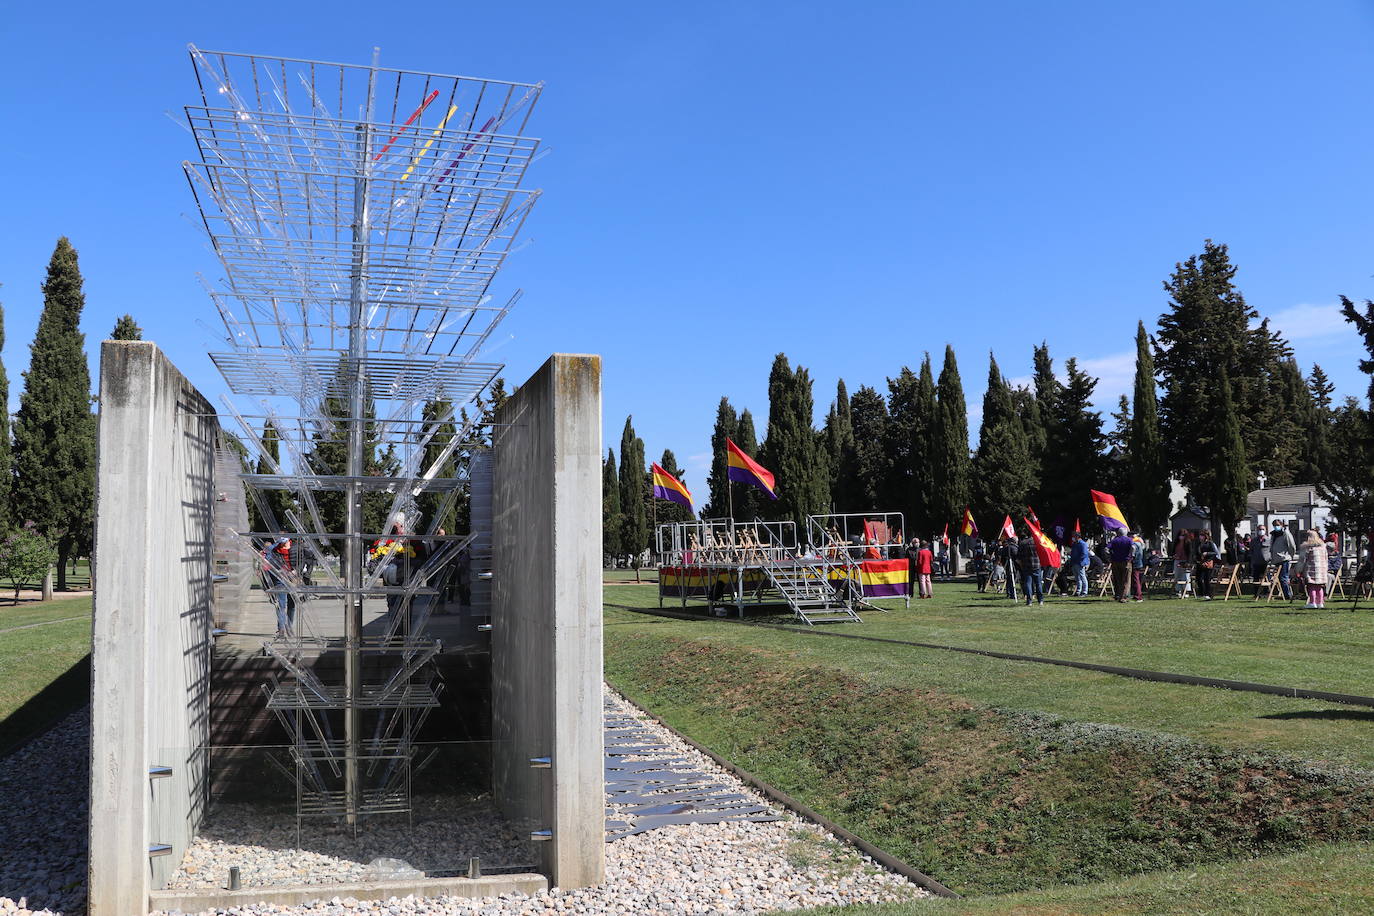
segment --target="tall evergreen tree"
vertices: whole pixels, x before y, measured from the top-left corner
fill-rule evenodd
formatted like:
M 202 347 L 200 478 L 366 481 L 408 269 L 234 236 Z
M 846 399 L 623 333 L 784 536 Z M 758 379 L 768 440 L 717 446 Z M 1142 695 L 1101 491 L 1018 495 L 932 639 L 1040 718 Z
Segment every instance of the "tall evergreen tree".
M 935 524 L 934 491 L 932 472 L 936 399 L 929 355 L 925 354 L 919 376 L 904 365 L 896 378 L 889 378 L 887 441 L 886 450 L 890 460 L 888 483 L 882 495 L 884 507 L 903 512 L 909 531 L 927 538 Z
M 760 516 L 763 511 L 763 503 L 768 499 L 755 487 L 746 483 L 735 482 L 731 484 L 733 491 L 733 503 L 736 520 L 751 521 Z M 734 440 L 741 450 L 752 457 L 757 456 L 759 452 L 759 445 L 754 420 L 750 411 L 746 408 L 740 412 Z
M 1060 415 L 1063 386 L 1055 374 L 1047 343 L 1043 342 L 1033 350 L 1033 372 L 1031 390 L 1034 396 L 1034 408 L 1021 413 L 1027 436 L 1027 443 L 1033 468 L 1030 500 L 1047 513 L 1051 512 L 1060 495 L 1055 485 L 1062 468 L 1061 453 L 1063 434 L 1058 425 Z
M 970 460 L 966 402 L 953 347 L 947 344 L 937 388 L 938 395 L 932 464 L 932 478 L 934 486 L 934 502 L 937 519 L 951 523 L 951 529 L 955 530 L 954 523 L 961 518 L 969 497 Z
M 320 418 L 311 434 L 309 450 L 304 457 L 312 473 L 324 476 L 346 476 L 348 472 L 348 419 L 351 415 L 348 397 L 341 393 L 346 391 L 347 369 L 341 366 L 327 396 L 322 401 Z M 363 426 L 364 451 L 362 468 L 364 476 L 394 476 L 398 464 L 393 453 L 381 449 L 379 425 L 376 420 L 375 401 L 369 389 L 364 395 Z M 343 533 L 347 524 L 346 494 L 342 490 L 314 492 L 314 499 L 327 532 Z M 394 497 L 384 492 L 364 493 L 362 520 L 364 533 L 384 534 Z
M 1350 536 L 1359 537 L 1363 535 L 1361 522 L 1374 517 L 1374 434 L 1374 410 L 1363 409 L 1355 398 L 1349 397 L 1332 411 L 1329 442 L 1333 457 L 1328 473 L 1316 483 L 1317 492 L 1331 504 L 1336 527 Z
M 824 512 L 829 502 L 828 483 L 829 471 L 821 450 L 821 441 L 813 425 L 814 402 L 809 371 L 802 367 L 792 370 L 784 353 L 778 353 L 775 358 L 769 377 L 769 417 L 765 440 L 761 446 L 762 464 L 774 474 L 778 497 L 776 501 L 764 500 L 763 510 L 769 518 L 795 521 L 799 532 L 805 532 L 806 515 Z
M 1124 394 L 1119 397 L 1117 410 L 1111 414 L 1113 425 L 1111 433 L 1107 436 L 1105 450 L 1101 457 L 1099 473 L 1099 484 L 1096 488 L 1113 494 L 1126 517 L 1134 525 L 1139 525 L 1133 494 L 1130 462 L 1127 450 L 1133 420 L 1129 400 Z M 1069 519 L 1070 529 L 1075 518 L 1082 522 L 1082 516 L 1076 515 Z
M 603 467 L 603 556 L 611 560 L 623 553 L 621 536 L 623 525 L 621 511 L 619 482 L 614 449 L 609 449 Z
M 885 401 L 875 388 L 862 385 L 851 398 L 851 414 L 855 456 L 852 487 L 849 497 L 852 501 L 845 511 L 856 512 L 872 511 L 879 508 L 881 491 L 890 475 L 889 468 L 891 459 L 886 449 L 889 419 Z
M 1222 423 L 1217 439 L 1216 459 L 1217 471 L 1216 495 L 1212 507 L 1214 518 L 1220 521 L 1226 536 L 1233 536 L 1237 521 L 1244 516 L 1251 477 L 1247 461 L 1238 413 L 1235 408 L 1229 376 L 1224 370 L 1220 377 L 1219 415 Z
M 1320 482 L 1329 474 L 1333 457 L 1329 429 L 1333 420 L 1332 397 L 1334 389 L 1321 366 L 1315 363 L 1306 382 L 1310 401 L 1310 409 L 1304 424 L 1305 449 L 1303 459 L 1303 481 Z
M 1066 520 L 1079 517 L 1091 517 L 1094 509 L 1088 490 L 1099 484 L 1102 475 L 1101 460 L 1105 443 L 1100 412 L 1091 409 L 1091 402 L 1098 380 L 1079 369 L 1076 358 L 1070 357 L 1065 364 L 1066 376 L 1055 424 L 1057 440 L 1055 444 L 1057 463 L 1046 465 L 1041 474 L 1062 482 L 1050 507 L 1055 517 Z
M 12 511 L 12 476 L 13 472 L 7 374 L 2 362 L 0 362 L 0 537 L 9 532 L 13 524 Z M 0 350 L 3 350 L 5 337 L 3 307 L 0 307 Z
M 623 523 L 622 528 L 622 545 L 625 550 L 636 556 L 648 547 L 650 539 L 647 501 L 649 497 L 643 441 L 636 436 L 631 417 L 627 417 L 621 439 L 620 500 Z
M 979 445 L 973 461 L 972 495 L 981 530 L 990 534 L 999 531 L 1004 517 L 1010 515 L 1014 522 L 1023 513 L 1032 483 L 1030 460 L 1025 427 L 1017 415 L 1012 390 L 1001 373 L 994 356 L 990 354 L 988 384 L 983 403 L 983 413 Z
M 1135 517 L 1133 521 L 1147 537 L 1153 537 L 1168 523 L 1172 508 L 1168 470 L 1163 453 L 1157 401 L 1153 349 L 1142 321 L 1138 323 L 1136 339 L 1137 353 L 1133 395 L 1133 413 L 1126 448 L 1129 458 L 1131 503 Z
M 826 419 L 824 431 L 830 471 L 830 485 L 833 512 L 843 513 L 857 511 L 858 501 L 855 495 L 855 446 L 850 401 L 844 380 L 840 379 L 837 385 L 837 393 Z
M 1291 353 L 1282 339 L 1263 322 L 1250 326 L 1257 315 L 1234 285 L 1236 271 L 1225 245 L 1206 240 L 1203 252 L 1178 264 L 1164 287 L 1169 296 L 1169 308 L 1160 318 L 1155 361 L 1163 392 L 1159 405 L 1164 459 L 1198 503 L 1215 508 L 1222 482 L 1215 449 L 1230 419 L 1222 415 L 1219 379 L 1224 371 L 1232 388 L 1232 404 L 1246 451 L 1246 466 L 1269 473 L 1275 483 L 1290 482 L 1297 466 L 1295 425 L 1273 393 L 1280 365 Z
M 128 313 L 118 319 L 111 333 L 111 340 L 142 340 L 142 329 Z
M 1363 341 L 1368 357 L 1360 359 L 1358 365 L 1361 371 L 1370 376 L 1368 395 L 1371 408 L 1374 409 L 1374 301 L 1365 300 L 1363 312 L 1348 298 L 1343 295 L 1339 297 L 1342 303 L 1341 312 L 1346 321 L 1354 326 Z
M 711 439 L 712 449 L 712 462 L 708 480 L 709 501 L 704 510 L 704 518 L 724 518 L 730 516 L 730 497 L 726 451 L 726 439 L 736 440 L 738 435 L 738 418 L 735 410 L 726 397 L 721 397 Z M 757 457 L 756 453 L 751 453 L 751 457 Z
M 32 521 L 37 530 L 56 541 L 58 552 L 57 587 L 64 590 L 67 561 L 77 544 L 91 536 L 81 529 L 93 523 L 95 444 L 95 419 L 91 411 L 90 378 L 84 350 L 84 335 L 78 327 L 85 302 L 77 255 L 66 236 L 57 241 L 43 286 L 44 305 L 31 351 L 31 360 L 14 425 L 13 461 L 14 471 L 13 523 Z
M 295 501 L 288 490 L 262 490 L 259 498 L 271 514 L 271 520 L 264 516 L 259 507 L 259 499 L 249 499 L 248 506 L 251 528 L 255 531 L 290 530 L 287 512 L 295 507 Z M 263 453 L 259 456 L 254 469 L 255 473 L 263 475 L 278 473 L 281 466 L 279 432 L 271 422 L 266 421 L 261 438 Z
M 436 464 L 441 463 L 435 477 L 453 478 L 459 475 L 458 446 L 440 463 L 445 451 L 458 435 L 458 430 L 453 418 L 453 404 L 441 394 L 438 398 L 427 401 L 422 410 L 421 437 L 433 428 L 433 433 L 425 447 L 420 472 L 425 473 Z M 414 530 L 425 532 L 443 530 L 450 534 L 458 533 L 460 518 L 467 516 L 462 505 L 469 498 L 470 492 L 464 488 L 459 490 L 457 499 L 446 499 L 446 494 L 438 492 L 423 492 L 417 498 L 418 517 Z

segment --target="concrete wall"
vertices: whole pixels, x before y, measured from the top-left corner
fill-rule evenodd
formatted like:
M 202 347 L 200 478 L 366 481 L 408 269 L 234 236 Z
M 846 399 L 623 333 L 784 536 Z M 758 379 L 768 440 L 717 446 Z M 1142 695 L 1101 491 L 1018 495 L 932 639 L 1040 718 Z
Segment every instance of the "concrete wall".
M 604 779 L 602 687 L 601 462 L 600 357 L 556 354 L 507 400 L 495 418 L 494 451 L 492 625 L 494 788 L 496 799 L 518 830 L 552 830 L 552 840 L 538 844 L 550 882 L 564 888 L 599 884 L 604 878 Z M 552 757 L 552 769 L 531 769 L 529 758 Z
M 91 916 L 128 916 L 147 912 L 149 891 L 163 886 L 203 817 L 205 768 L 202 753 L 207 725 L 213 550 L 214 448 L 217 426 L 213 409 L 150 341 L 106 341 L 102 344 L 96 509 L 96 553 L 99 565 L 93 629 L 89 896 Z M 149 768 L 157 764 L 173 768 L 169 778 L 150 779 Z M 171 844 L 170 856 L 149 857 L 150 844 Z

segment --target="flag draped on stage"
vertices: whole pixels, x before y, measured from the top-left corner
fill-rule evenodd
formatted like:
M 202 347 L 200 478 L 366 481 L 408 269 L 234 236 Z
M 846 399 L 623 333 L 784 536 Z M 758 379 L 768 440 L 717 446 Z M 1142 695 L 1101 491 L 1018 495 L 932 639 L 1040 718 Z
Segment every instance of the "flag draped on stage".
M 970 509 L 966 506 L 961 530 L 961 534 L 968 536 L 976 536 L 978 532 L 976 524 L 971 513 Z
M 727 437 L 727 480 L 750 484 L 759 488 L 771 499 L 777 500 L 774 475 L 747 455 L 731 440 Z
M 653 463 L 651 470 L 653 496 L 675 502 L 693 512 L 693 507 L 690 493 L 682 482 L 670 474 L 657 463 Z
M 1113 495 L 1100 491 L 1090 490 L 1090 495 L 1102 524 L 1105 529 L 1114 529 L 1126 531 L 1129 527 Z

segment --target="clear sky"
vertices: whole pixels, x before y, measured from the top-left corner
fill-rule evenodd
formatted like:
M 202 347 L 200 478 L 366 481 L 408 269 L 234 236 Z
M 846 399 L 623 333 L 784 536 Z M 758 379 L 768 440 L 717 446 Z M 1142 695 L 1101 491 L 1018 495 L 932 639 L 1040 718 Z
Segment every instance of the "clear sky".
M 178 163 L 195 155 L 190 135 L 167 116 L 198 100 L 185 46 L 365 63 L 378 45 L 383 65 L 548 83 L 529 129 L 553 150 L 529 175 L 545 192 L 493 293 L 527 292 L 496 337 L 508 380 L 518 384 L 552 351 L 603 354 L 605 442 L 615 448 L 628 413 L 653 458 L 672 447 L 702 496 L 715 406 L 723 394 L 765 423 L 767 370 L 779 350 L 813 372 L 819 420 L 843 376 L 852 392 L 955 345 L 975 427 L 991 348 L 1009 377 L 1029 376 L 1032 345 L 1046 339 L 1058 361 L 1073 355 L 1102 379 L 1098 404 L 1109 411 L 1130 383 L 1136 320 L 1152 325 L 1165 303 L 1161 281 L 1208 237 L 1229 244 L 1245 297 L 1288 335 L 1305 370 L 1320 361 L 1344 394 L 1363 394 L 1358 340 L 1334 311 L 1338 294 L 1373 298 L 1374 124 L 1374 4 L 1366 2 L 932 3 L 699 2 L 695 3 L 97 3 L 10 3 L 3 14 L 6 53 L 0 60 L 4 240 L 0 264 L 13 404 L 41 305 L 39 285 L 57 236 L 73 239 L 86 281 L 88 354 L 126 311 L 209 396 L 224 390 L 205 354 L 224 334 L 195 274 L 221 275 L 190 215 L 194 205 Z

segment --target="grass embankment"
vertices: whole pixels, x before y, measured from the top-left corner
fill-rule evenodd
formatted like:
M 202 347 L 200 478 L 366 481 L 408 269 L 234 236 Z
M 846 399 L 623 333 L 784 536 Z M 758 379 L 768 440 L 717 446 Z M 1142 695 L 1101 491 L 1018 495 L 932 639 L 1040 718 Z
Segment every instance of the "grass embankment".
M 1369 721 L 1344 717 L 1353 711 L 1273 697 L 1144 682 L 1059 668 L 712 622 L 673 622 L 612 610 L 607 613 L 607 668 L 609 680 L 672 724 L 849 828 L 965 893 L 996 893 L 1063 883 L 1072 884 L 1283 850 L 1322 840 L 1374 838 L 1374 776 L 1282 759 L 1272 751 L 1286 751 L 1370 763 Z M 1209 746 L 1159 733 L 1228 740 Z M 629 601 L 623 591 L 608 587 L 608 601 Z
M 814 633 L 745 626 L 726 621 L 675 622 L 609 609 L 607 623 L 639 621 L 682 637 L 715 639 L 793 654 L 800 662 L 837 667 L 875 683 L 952 693 L 981 706 L 1049 713 L 1071 719 L 1167 733 L 1243 749 L 1252 748 L 1374 769 L 1374 710 L 1257 694 L 1156 683 L 1041 664 L 1005 661 L 973 655 L 856 640 L 828 638 L 826 632 L 966 645 L 966 641 L 925 639 L 918 629 L 927 616 L 938 613 L 954 623 L 961 612 L 952 593 L 888 614 L 865 612 L 865 623 L 822 626 Z M 967 608 L 967 615 L 999 615 L 1007 635 L 984 647 L 1035 655 L 1019 640 L 1022 627 L 1027 641 L 1035 639 L 1036 622 L 1019 622 L 1033 613 L 1041 625 L 1060 630 L 1057 657 L 1088 661 L 1070 644 L 1076 630 L 1086 642 L 1112 640 L 1113 652 L 1151 651 L 1147 641 L 1170 641 L 1141 621 L 1110 621 L 1125 608 L 1136 614 L 1165 612 L 1153 602 L 1124 606 L 1108 601 L 1090 609 L 1078 608 L 1076 620 L 1047 620 L 1062 611 L 1056 603 L 1042 608 Z M 1285 645 L 1309 657 L 1309 674 L 1316 687 L 1341 691 L 1351 670 L 1369 671 L 1374 646 L 1359 660 L 1332 651 L 1325 656 L 1310 647 L 1327 633 L 1289 631 L 1276 638 L 1272 652 L 1279 658 Z M 1191 604 L 1193 641 L 1203 646 L 1214 642 L 1218 647 L 1182 673 L 1228 678 L 1225 667 L 1233 650 L 1218 633 L 1231 625 L 1229 605 Z M 609 605 L 657 607 L 656 591 L 607 585 L 604 594 Z M 775 616 L 770 622 L 789 624 L 791 617 Z
M 0 754 L 89 700 L 89 658 L 91 634 L 91 598 L 85 597 L 8 608 L 0 606 Z
M 1211 916 L 1289 916 L 1295 912 L 1315 916 L 1349 916 L 1374 912 L 1374 845 L 1367 844 L 1322 845 L 1296 853 L 1184 870 L 1145 875 L 1096 884 L 965 900 L 922 901 L 905 904 L 821 908 L 803 911 L 811 916 L 1036 916 L 1167 916 L 1205 913 Z

